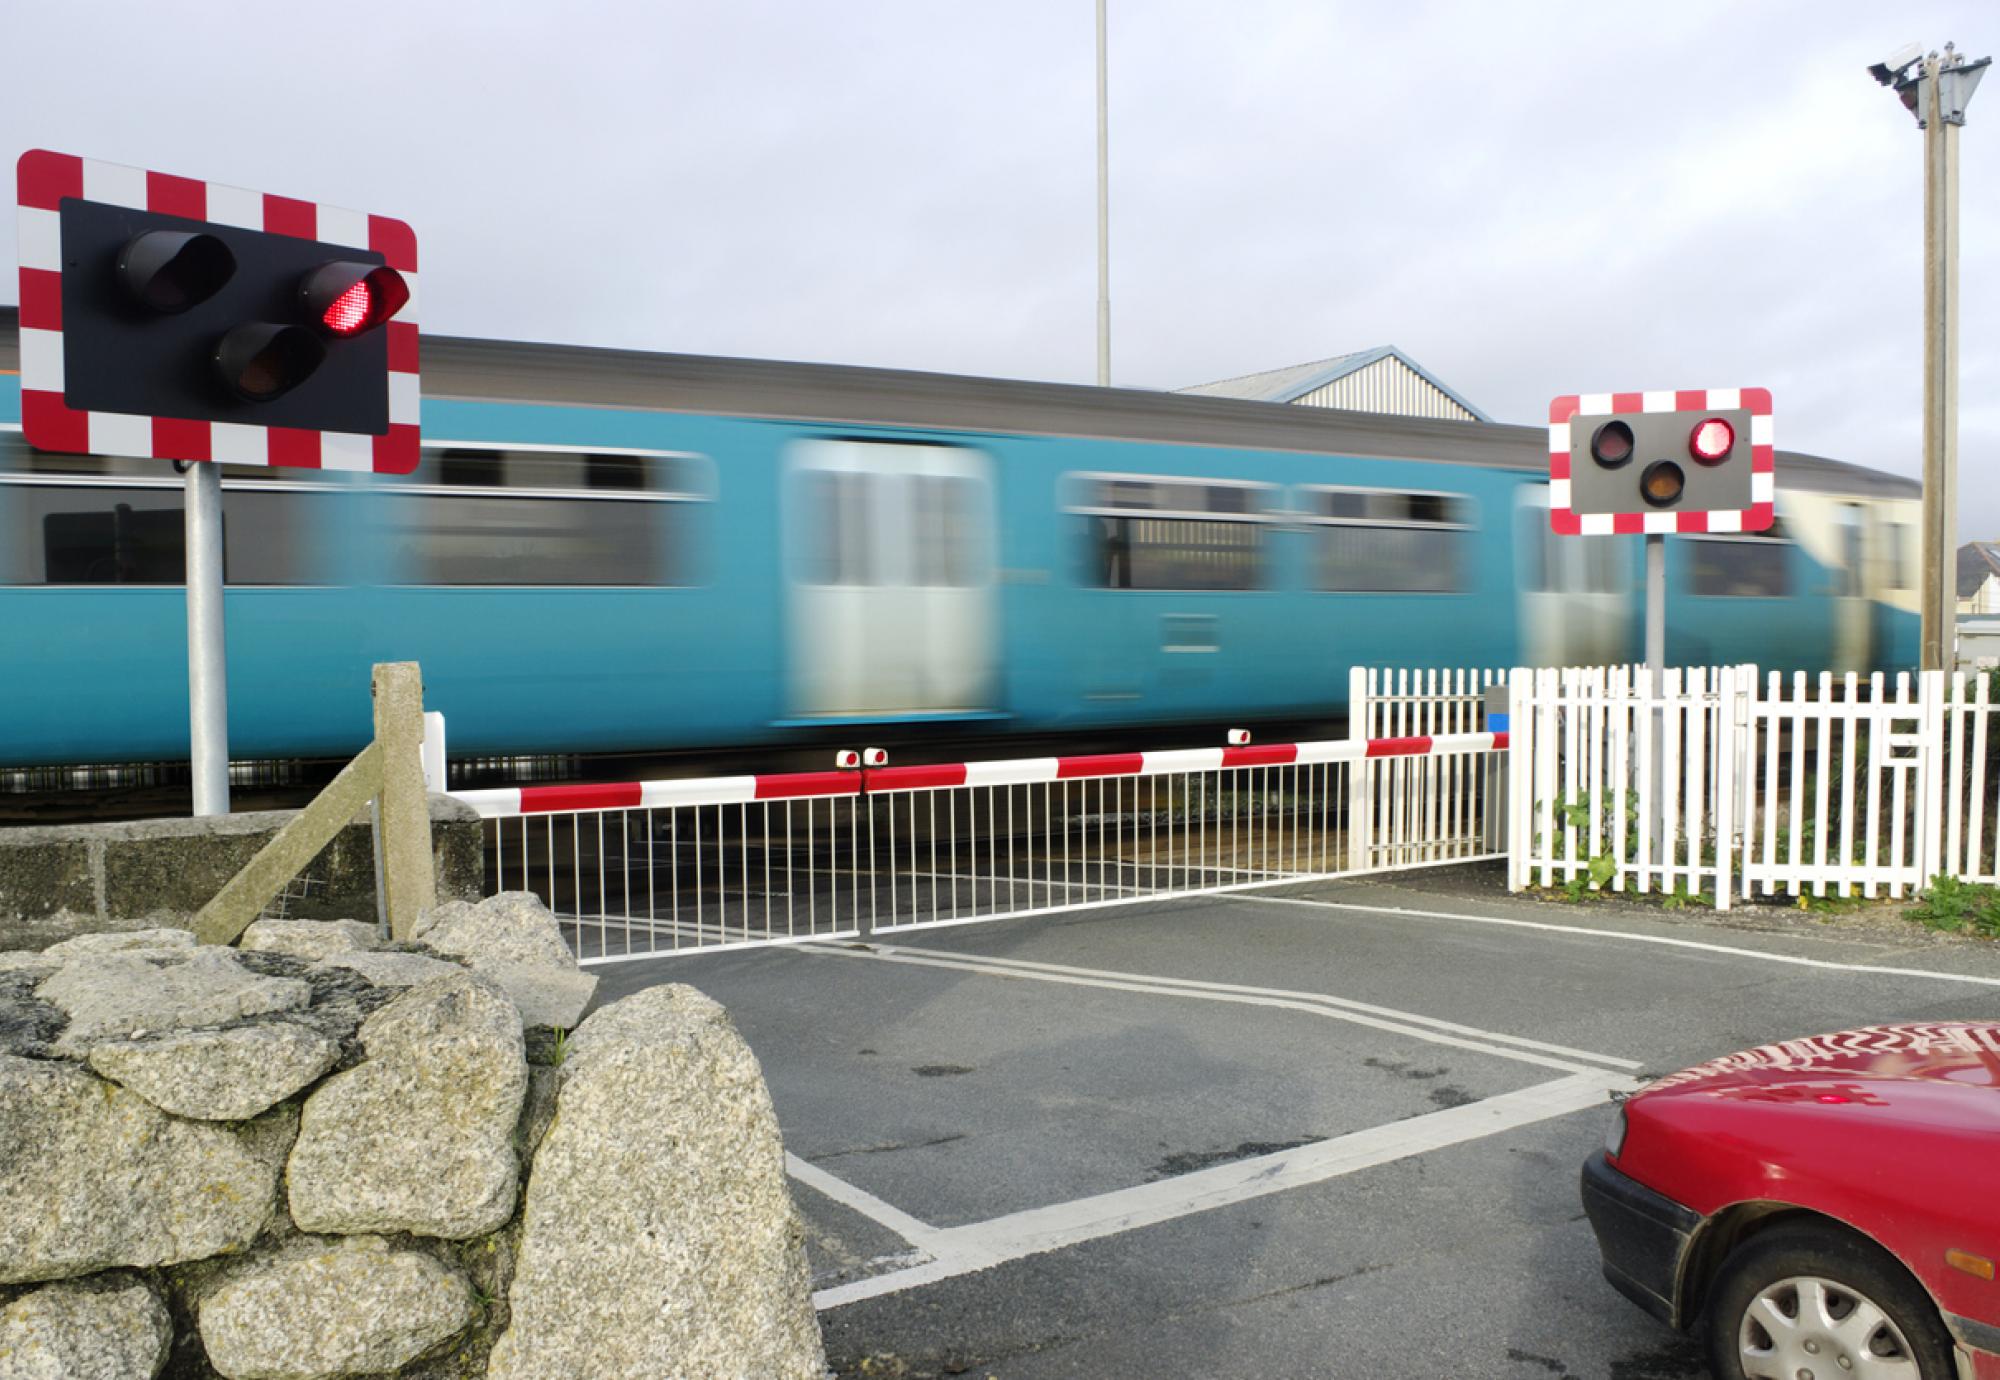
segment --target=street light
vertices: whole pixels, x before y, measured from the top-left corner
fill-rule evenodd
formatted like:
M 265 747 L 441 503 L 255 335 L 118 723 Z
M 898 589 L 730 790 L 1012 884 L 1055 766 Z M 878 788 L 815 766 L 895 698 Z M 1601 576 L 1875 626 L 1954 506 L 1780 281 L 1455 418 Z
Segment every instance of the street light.
M 1941 51 L 1924 55 L 1921 44 L 1911 42 L 1867 69 L 1880 84 L 1893 89 L 1925 133 L 1925 348 L 1922 619 L 1919 660 L 1922 669 L 1950 670 L 1955 657 L 1957 396 L 1958 130 L 1965 122 L 1965 109 L 1992 59 L 1964 60 L 1948 42 Z

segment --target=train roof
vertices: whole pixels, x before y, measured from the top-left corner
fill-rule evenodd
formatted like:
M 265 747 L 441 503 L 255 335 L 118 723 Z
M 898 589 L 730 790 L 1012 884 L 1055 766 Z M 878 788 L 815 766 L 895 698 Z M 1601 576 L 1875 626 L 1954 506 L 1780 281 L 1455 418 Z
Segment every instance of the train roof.
M 732 358 L 426 335 L 420 344 L 425 397 L 709 413 L 851 425 L 888 425 L 1005 434 L 1062 436 L 1420 460 L 1541 471 L 1547 465 L 1546 428 L 1486 422 L 1445 421 L 1157 391 L 1000 379 L 868 367 Z M 1921 492 L 1916 480 L 1822 457 L 1780 450 L 1781 485 L 1868 496 L 1915 497 Z M 18 369 L 18 310 L 0 307 L 0 371 Z

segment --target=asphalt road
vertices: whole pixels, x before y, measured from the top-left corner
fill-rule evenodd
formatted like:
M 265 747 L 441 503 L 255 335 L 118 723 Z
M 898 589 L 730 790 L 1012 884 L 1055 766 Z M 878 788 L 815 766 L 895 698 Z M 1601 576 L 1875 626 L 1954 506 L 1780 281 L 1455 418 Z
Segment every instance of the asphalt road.
M 1604 1133 L 1611 1089 L 1745 1046 L 1857 1024 L 1957 1017 L 2000 1019 L 2000 947 L 1929 943 L 1918 933 L 1853 936 L 1723 927 L 1702 916 L 1545 905 L 1461 889 L 1427 879 L 1341 882 L 898 934 L 872 943 L 747 951 L 603 967 L 605 1001 L 655 981 L 688 981 L 725 1003 L 764 1064 L 793 1161 L 830 1359 L 841 1377 L 1295 1377 L 1667 1380 L 1705 1373 L 1695 1345 L 1644 1316 L 1605 1286 L 1576 1192 L 1578 1166 Z

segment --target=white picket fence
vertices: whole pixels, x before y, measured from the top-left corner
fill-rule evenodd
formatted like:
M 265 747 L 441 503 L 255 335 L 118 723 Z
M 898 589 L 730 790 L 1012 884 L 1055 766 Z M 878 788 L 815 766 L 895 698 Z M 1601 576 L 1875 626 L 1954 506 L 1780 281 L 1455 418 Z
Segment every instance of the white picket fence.
M 1977 881 L 2000 881 L 1994 804 L 1989 795 L 2000 783 L 1989 763 L 1989 717 L 1999 710 L 1986 675 L 1763 675 L 1751 666 L 1667 670 L 1656 696 L 1644 667 L 1514 670 L 1508 679 L 1512 774 L 1509 791 L 1510 885 L 1675 892 L 1726 908 L 1736 896 L 1912 895 L 1940 873 Z

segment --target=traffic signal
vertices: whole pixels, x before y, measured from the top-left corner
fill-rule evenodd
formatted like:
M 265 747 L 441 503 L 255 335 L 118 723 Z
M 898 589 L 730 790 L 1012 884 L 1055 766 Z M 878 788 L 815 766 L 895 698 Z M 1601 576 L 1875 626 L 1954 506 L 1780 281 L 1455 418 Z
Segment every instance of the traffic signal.
M 402 221 L 34 149 L 20 158 L 22 420 L 28 443 L 45 450 L 408 473 L 419 457 L 415 236 Z
M 1774 455 L 1770 391 L 1746 388 L 1562 396 L 1552 400 L 1550 411 L 1551 522 L 1556 533 L 1577 534 L 1762 531 L 1772 526 L 1774 503 Z

